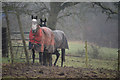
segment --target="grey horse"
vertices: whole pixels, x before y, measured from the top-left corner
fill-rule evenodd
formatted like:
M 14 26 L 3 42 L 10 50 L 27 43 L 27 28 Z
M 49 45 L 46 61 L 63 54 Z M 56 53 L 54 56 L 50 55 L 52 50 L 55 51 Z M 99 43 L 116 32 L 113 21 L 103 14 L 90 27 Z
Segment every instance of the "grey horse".
M 56 54 L 56 58 L 57 57 L 55 61 L 54 66 L 55 66 L 60 55 L 59 51 L 57 50 L 60 49 L 61 49 L 61 68 L 63 65 L 63 60 L 65 63 L 65 49 L 69 49 L 68 44 L 68 42 L 64 32 L 60 30 L 55 30 L 53 31 L 55 43 L 54 47 L 55 45 L 55 52 L 52 54 Z

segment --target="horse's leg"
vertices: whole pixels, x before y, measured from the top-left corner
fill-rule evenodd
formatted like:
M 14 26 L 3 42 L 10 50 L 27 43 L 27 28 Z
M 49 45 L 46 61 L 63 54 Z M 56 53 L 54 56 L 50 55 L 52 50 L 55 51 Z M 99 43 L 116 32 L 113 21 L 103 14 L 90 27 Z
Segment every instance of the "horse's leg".
M 52 66 L 52 53 L 48 53 L 47 56 L 47 61 L 49 64 L 49 66 Z
M 60 55 L 60 54 L 56 49 L 55 53 L 57 58 L 56 59 L 54 63 L 54 66 L 56 66 L 57 61 Z
M 39 62 L 42 66 L 43 58 L 42 52 L 39 52 Z
M 32 56 L 33 60 L 33 64 L 35 60 L 35 51 L 36 50 L 32 49 L 32 53 L 34 54 Z
M 49 63 L 50 59 L 50 53 L 46 53 L 46 66 L 50 65 L 50 61 Z
M 61 61 L 61 67 L 63 67 L 63 60 L 65 63 L 65 49 L 60 49 L 62 50 Z
M 49 66 L 52 66 L 52 53 L 50 53 L 49 56 Z
M 43 65 L 46 65 L 46 52 L 43 52 Z

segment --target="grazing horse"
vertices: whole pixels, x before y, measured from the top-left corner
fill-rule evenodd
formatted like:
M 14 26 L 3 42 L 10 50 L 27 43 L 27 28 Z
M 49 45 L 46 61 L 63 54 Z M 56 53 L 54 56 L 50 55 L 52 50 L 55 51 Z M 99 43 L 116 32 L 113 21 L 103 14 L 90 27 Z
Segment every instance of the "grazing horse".
M 46 59 L 46 55 L 50 56 L 54 51 L 55 50 L 54 47 L 54 35 L 51 29 L 50 29 L 46 27 L 40 27 L 37 23 L 37 15 L 36 17 L 32 16 L 32 27 L 29 34 L 29 49 L 32 49 L 33 55 L 32 54 L 33 62 L 34 64 L 35 56 L 35 51 L 39 52 L 39 62 L 44 65 L 46 65 Z M 50 62 L 49 62 L 50 64 L 49 63 L 50 67 L 52 63 Z M 45 59 L 43 59 L 44 57 Z
M 54 36 L 55 45 L 54 43 L 55 50 L 54 53 L 51 54 L 56 54 L 56 58 L 57 57 L 54 63 L 54 67 L 55 66 L 57 62 L 60 55 L 59 50 L 57 49 L 61 49 L 61 54 L 62 52 L 61 57 L 61 68 L 63 65 L 63 61 L 65 61 L 65 49 L 69 49 L 68 44 L 68 42 L 66 36 L 64 32 L 60 30 L 53 30 Z M 43 23 L 40 25 L 42 26 L 46 25 L 46 22 L 41 20 L 40 19 L 41 22 L 39 23 Z

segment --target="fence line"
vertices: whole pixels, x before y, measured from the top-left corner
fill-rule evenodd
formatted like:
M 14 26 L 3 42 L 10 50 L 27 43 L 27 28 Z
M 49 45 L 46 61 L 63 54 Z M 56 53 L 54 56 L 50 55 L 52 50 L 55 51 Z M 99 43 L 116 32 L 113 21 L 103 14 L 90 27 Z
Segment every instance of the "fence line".
M 11 32 L 11 34 L 14 34 L 19 35 L 21 33 L 18 31 L 16 32 Z M 13 41 L 14 40 L 18 41 L 23 39 L 20 38 L 16 39 L 11 38 L 13 39 L 10 39 Z M 25 35 L 29 35 L 29 32 L 24 32 Z M 27 40 L 25 37 L 25 41 L 29 41 L 28 37 Z M 12 46 L 15 47 L 24 47 L 22 46 Z M 22 43 L 22 45 L 23 45 L 23 44 Z M 28 47 L 28 46 L 27 45 L 27 47 Z
M 16 32 L 11 32 L 11 34 L 20 34 L 20 32 L 18 31 Z M 29 32 L 24 32 L 24 34 L 29 34 Z
M 12 34 L 9 36 L 12 36 L 11 39 L 12 42 L 16 42 L 16 44 L 21 44 L 19 46 L 17 45 L 13 45 L 11 46 L 15 48 L 16 47 L 20 48 L 24 47 L 23 44 L 24 43 L 20 43 L 17 41 L 22 41 L 21 37 L 17 36 L 20 35 L 20 31 L 13 31 L 15 32 L 10 32 Z M 8 44 L 6 49 L 5 47 L 1 49 L 3 50 L 1 51 L 6 51 L 7 47 L 9 49 L 9 45 Z M 7 32 L 2 31 L 2 35 L 3 34 L 9 35 L 7 33 L 9 32 L 6 31 Z M 23 36 L 29 35 L 29 32 L 25 31 L 27 32 L 24 32 L 25 35 Z M 3 40 L 5 37 L 7 40 L 8 36 L 2 36 Z M 25 37 L 25 41 L 30 41 L 28 40 L 30 39 Z M 3 41 L 2 46 L 6 44 L 8 43 L 6 42 L 4 43 Z M 27 47 L 29 47 L 28 44 Z M 9 50 L 8 50 L 8 51 L 9 51 Z

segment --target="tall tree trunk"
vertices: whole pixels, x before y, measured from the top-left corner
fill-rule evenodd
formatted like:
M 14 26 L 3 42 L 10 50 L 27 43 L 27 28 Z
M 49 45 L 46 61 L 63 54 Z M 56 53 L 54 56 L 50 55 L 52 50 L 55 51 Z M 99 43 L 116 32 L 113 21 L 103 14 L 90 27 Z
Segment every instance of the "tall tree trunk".
M 22 26 L 20 19 L 20 17 L 18 13 L 16 13 L 16 14 L 18 21 L 20 31 L 21 35 L 24 48 L 26 59 L 26 60 L 29 65 L 29 59 L 28 52 L 26 46 L 26 44 L 23 31 Z
M 49 17 L 48 18 L 48 27 L 53 30 L 57 29 L 56 28 L 57 18 L 57 14 L 55 14 L 51 12 Z
M 69 3 L 59 2 L 51 2 L 50 5 L 50 10 L 48 20 L 48 27 L 49 27 L 53 30 L 56 28 L 57 20 L 58 15 L 61 10 L 63 10 L 68 7 L 73 6 L 79 3 L 77 2 L 78 3 L 74 3 L 68 2 Z
M 12 65 L 14 61 L 14 56 L 12 51 L 13 51 L 11 39 L 10 34 L 11 36 L 10 32 L 10 28 L 9 23 L 8 14 L 6 9 L 4 9 L 5 13 L 6 17 L 5 15 L 7 24 L 8 37 L 8 41 L 10 48 L 11 61 Z
M 57 29 L 56 28 L 57 21 L 57 17 L 60 11 L 59 5 L 60 3 L 53 2 L 51 3 L 50 4 L 50 9 L 51 9 L 49 14 L 48 21 L 48 27 L 53 30 Z

